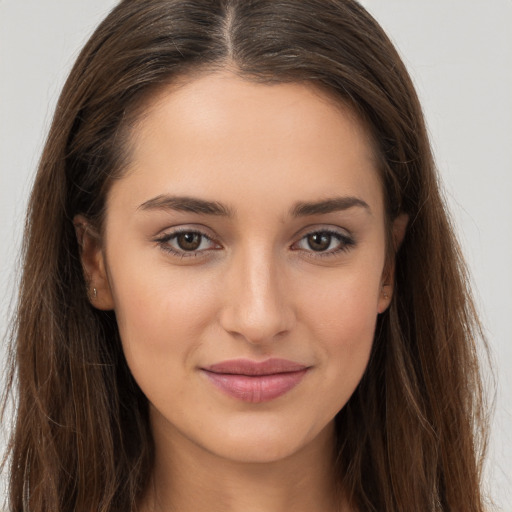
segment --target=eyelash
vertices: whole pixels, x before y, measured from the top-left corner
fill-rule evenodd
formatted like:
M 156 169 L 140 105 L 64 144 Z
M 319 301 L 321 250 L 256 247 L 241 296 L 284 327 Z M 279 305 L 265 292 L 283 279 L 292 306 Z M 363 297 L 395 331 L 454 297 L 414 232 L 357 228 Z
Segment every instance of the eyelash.
M 205 252 L 222 248 L 208 235 L 198 230 L 190 229 L 178 229 L 170 233 L 167 233 L 160 237 L 154 240 L 162 250 L 179 258 L 196 257 L 202 256 Z M 315 258 L 320 258 L 331 257 L 343 252 L 347 252 L 353 248 L 356 244 L 355 240 L 350 236 L 331 229 L 320 229 L 306 233 L 296 242 L 290 247 L 295 251 L 302 249 L 292 248 L 309 237 L 316 235 L 326 235 L 331 237 L 329 245 L 331 244 L 333 238 L 339 242 L 340 246 L 333 250 L 319 251 L 312 249 L 303 249 L 304 252 L 308 254 L 308 257 Z M 168 243 L 176 239 L 181 235 L 186 234 L 200 236 L 200 246 L 205 240 L 213 244 L 217 244 L 218 247 L 199 250 L 192 250 L 188 251 L 174 248 Z
M 215 244 L 214 240 L 204 233 L 198 230 L 190 229 L 178 229 L 170 233 L 165 234 L 155 240 L 162 250 L 175 256 L 181 258 L 201 256 L 206 250 L 218 250 L 216 249 L 208 249 L 188 251 L 181 249 L 176 249 L 169 245 L 169 241 L 176 240 L 181 235 L 189 234 L 201 237 L 201 245 L 204 239 Z
M 355 246 L 355 240 L 350 236 L 331 229 L 319 229 L 307 233 L 301 237 L 299 241 L 292 245 L 296 245 L 301 242 L 314 235 L 326 235 L 331 238 L 329 246 L 333 238 L 338 241 L 339 245 L 337 248 L 324 251 L 316 251 L 312 249 L 304 249 L 308 256 L 314 258 L 323 258 L 335 256 L 342 252 L 347 252 Z M 300 250 L 299 248 L 294 250 Z

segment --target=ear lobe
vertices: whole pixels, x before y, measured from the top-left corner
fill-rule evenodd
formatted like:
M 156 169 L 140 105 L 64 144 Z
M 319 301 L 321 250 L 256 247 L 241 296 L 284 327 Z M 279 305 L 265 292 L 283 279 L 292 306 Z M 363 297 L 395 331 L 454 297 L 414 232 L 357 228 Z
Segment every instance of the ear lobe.
M 391 231 L 393 247 L 393 253 L 391 257 L 391 261 L 387 262 L 382 278 L 381 287 L 377 310 L 379 314 L 384 312 L 390 305 L 393 293 L 395 269 L 395 256 L 402 243 L 405 236 L 409 218 L 408 214 L 402 213 L 393 221 L 392 229 Z
M 94 307 L 101 310 L 114 310 L 114 302 L 106 269 L 105 258 L 100 236 L 85 217 L 81 215 L 77 215 L 74 219 L 75 230 L 79 246 L 80 257 L 85 279 L 88 289 L 89 300 Z

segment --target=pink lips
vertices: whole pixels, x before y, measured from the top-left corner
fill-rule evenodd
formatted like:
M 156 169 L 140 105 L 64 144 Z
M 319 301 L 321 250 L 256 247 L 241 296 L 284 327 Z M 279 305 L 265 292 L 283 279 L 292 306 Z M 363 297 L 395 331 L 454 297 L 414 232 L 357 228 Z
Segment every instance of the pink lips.
M 246 359 L 240 359 L 221 362 L 201 369 L 206 376 L 215 386 L 228 395 L 245 402 L 258 403 L 272 400 L 286 393 L 296 386 L 306 374 L 308 367 L 298 363 L 282 359 L 273 358 L 262 362 L 257 362 Z

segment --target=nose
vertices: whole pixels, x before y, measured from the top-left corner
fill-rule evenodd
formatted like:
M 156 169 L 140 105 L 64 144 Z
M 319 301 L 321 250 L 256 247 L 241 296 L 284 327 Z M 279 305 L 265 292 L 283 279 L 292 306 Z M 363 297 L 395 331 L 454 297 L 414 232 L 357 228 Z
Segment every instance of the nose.
M 232 335 L 243 339 L 252 344 L 265 344 L 272 343 L 292 329 L 295 319 L 290 291 L 287 286 L 285 273 L 269 250 L 265 252 L 247 251 L 234 258 L 227 273 L 223 289 L 225 290 L 224 303 L 220 318 L 222 328 Z

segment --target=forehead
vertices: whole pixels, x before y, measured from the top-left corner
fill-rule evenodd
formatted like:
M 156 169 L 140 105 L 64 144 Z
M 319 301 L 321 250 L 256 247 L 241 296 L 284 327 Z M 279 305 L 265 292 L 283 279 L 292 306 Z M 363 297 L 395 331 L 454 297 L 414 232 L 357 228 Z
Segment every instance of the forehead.
M 259 83 L 245 80 L 229 72 L 216 72 L 169 85 L 151 99 L 131 134 L 131 160 L 124 178 L 114 184 L 110 199 L 124 194 L 126 200 L 139 204 L 151 197 L 162 194 L 191 195 L 222 202 L 236 209 L 240 203 L 281 204 L 285 208 L 294 200 L 318 200 L 335 195 L 363 196 L 381 209 L 382 194 L 369 133 L 351 109 L 321 89 L 306 83 Z

